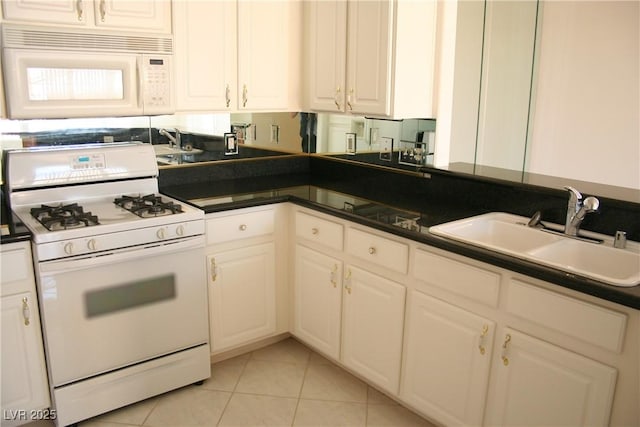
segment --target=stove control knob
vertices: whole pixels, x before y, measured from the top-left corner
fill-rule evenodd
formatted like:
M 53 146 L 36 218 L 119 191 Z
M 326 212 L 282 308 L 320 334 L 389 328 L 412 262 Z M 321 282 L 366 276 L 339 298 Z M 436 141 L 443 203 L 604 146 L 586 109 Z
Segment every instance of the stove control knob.
M 90 239 L 87 243 L 87 248 L 92 251 L 95 251 L 97 248 L 96 240 L 94 239 Z
M 69 255 L 72 255 L 73 253 L 73 243 L 71 242 L 69 242 L 64 245 L 64 252 Z
M 165 239 L 165 232 L 164 228 L 161 228 L 157 230 L 156 235 L 159 239 Z
M 176 229 L 176 234 L 179 236 L 183 236 L 184 234 L 184 229 L 183 225 L 178 225 L 178 227 Z

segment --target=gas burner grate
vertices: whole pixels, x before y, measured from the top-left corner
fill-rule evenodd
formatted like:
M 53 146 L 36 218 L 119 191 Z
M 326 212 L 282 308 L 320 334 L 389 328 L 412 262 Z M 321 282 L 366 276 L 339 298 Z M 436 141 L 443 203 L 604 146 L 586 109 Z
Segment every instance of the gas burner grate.
M 54 206 L 44 205 L 30 210 L 31 215 L 36 219 L 49 231 L 64 230 L 71 228 L 77 228 L 95 225 L 99 225 L 98 217 L 89 212 L 84 212 L 82 207 L 75 203 L 70 204 L 62 204 Z
M 152 194 L 142 196 L 129 196 L 125 195 L 117 198 L 114 201 L 115 204 L 135 214 L 140 217 L 144 218 L 174 214 L 183 212 L 181 205 L 169 201 L 165 201 L 159 196 Z

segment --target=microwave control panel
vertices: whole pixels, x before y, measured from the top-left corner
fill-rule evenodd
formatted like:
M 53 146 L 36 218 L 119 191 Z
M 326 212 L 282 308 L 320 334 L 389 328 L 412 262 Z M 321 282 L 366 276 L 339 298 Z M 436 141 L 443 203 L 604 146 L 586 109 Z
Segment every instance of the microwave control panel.
M 172 71 L 171 57 L 163 55 L 142 55 L 143 67 L 142 65 L 143 109 L 144 114 L 164 114 L 173 113 L 174 109 L 171 90 L 172 84 Z

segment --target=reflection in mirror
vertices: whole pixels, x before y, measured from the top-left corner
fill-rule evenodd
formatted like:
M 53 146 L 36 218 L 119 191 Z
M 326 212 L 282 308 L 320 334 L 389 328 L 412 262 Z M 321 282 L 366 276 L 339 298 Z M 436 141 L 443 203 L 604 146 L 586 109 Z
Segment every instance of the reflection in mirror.
M 414 170 L 418 167 L 433 164 L 435 125 L 435 120 L 429 119 L 416 119 L 394 120 L 374 119 L 357 116 L 321 113 L 317 115 L 317 152 L 332 156 L 350 160 L 398 168 L 406 170 Z

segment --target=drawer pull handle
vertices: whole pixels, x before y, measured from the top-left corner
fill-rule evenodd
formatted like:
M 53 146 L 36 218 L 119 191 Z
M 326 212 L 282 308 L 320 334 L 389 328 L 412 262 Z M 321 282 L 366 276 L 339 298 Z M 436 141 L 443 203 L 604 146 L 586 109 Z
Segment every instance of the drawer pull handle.
M 77 17 L 78 21 L 82 21 L 83 19 L 83 14 L 84 10 L 83 9 L 83 5 L 82 0 L 77 0 L 76 3 Z
M 319 234 L 319 229 L 314 227 L 311 231 L 313 235 L 315 235 Z
M 28 304 L 28 299 L 29 298 L 25 297 L 22 300 L 22 309 L 24 321 L 24 325 L 27 326 L 30 324 L 30 308 Z
M 247 229 L 247 225 L 246 224 L 242 224 L 239 226 L 239 230 L 241 231 L 245 231 Z
M 504 365 L 504 366 L 508 366 L 509 362 L 509 360 L 507 356 L 508 351 L 508 347 L 511 340 L 511 336 L 512 335 L 508 334 L 505 336 L 505 340 L 502 347 L 502 353 L 501 358 Z
M 330 279 L 331 283 L 335 289 L 337 286 L 337 280 L 336 278 L 338 266 L 335 263 L 330 274 Z
M 345 277 L 345 288 L 349 295 L 350 294 L 351 294 L 352 289 L 351 286 L 351 279 L 352 273 L 350 269 L 347 270 L 347 274 Z
M 372 246 L 373 247 L 369 247 L 368 252 L 372 255 L 376 254 L 376 248 Z
M 217 267 L 215 258 L 211 258 L 210 263 L 211 277 L 211 281 L 214 282 L 216 281 L 217 277 Z
M 486 337 L 488 333 L 489 327 L 487 324 L 484 324 L 481 333 L 479 337 L 479 346 L 478 344 L 479 351 L 481 355 L 484 355 L 486 351 L 484 344 L 484 340 Z
M 100 3 L 99 9 L 100 11 L 101 21 L 104 22 L 105 22 L 106 11 L 106 7 L 105 0 L 101 0 Z

